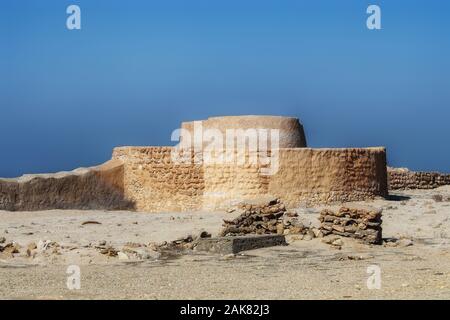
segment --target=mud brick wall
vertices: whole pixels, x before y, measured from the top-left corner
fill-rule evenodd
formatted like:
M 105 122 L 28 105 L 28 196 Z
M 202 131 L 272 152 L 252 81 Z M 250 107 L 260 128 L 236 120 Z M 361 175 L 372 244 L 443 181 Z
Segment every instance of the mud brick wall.
M 190 160 L 188 164 L 174 163 L 171 158 L 172 147 L 120 147 L 113 150 L 113 159 L 120 160 L 124 163 L 124 173 L 125 197 L 134 203 L 138 211 L 179 211 L 196 210 L 202 208 L 202 197 L 205 186 L 203 166 L 194 164 L 194 152 L 190 153 Z
M 123 178 L 124 169 L 120 161 L 110 161 L 102 165 L 95 167 L 78 169 L 70 172 L 64 172 L 52 174 L 46 174 L 28 175 L 17 178 L 9 179 L 0 179 L 0 210 L 17 211 L 27 211 L 57 209 L 134 209 L 133 203 L 124 198 L 123 193 L 124 188 L 122 176 Z
M 436 172 L 416 172 L 403 168 L 388 168 L 388 176 L 389 188 L 390 190 L 407 189 L 431 189 L 436 188 L 440 186 L 446 185 L 450 185 L 450 174 L 444 174 Z
M 288 207 L 296 207 L 302 203 L 310 204 L 355 201 L 370 199 L 378 196 L 383 197 L 387 196 L 386 148 L 354 148 L 332 149 L 314 149 L 306 148 L 280 149 L 279 159 L 279 170 L 275 175 L 270 177 L 267 192 L 271 195 L 281 199 Z
M 217 163 L 193 164 L 195 155 L 191 153 L 191 163 L 181 164 L 172 162 L 171 157 L 172 147 L 123 147 L 114 149 L 113 158 L 124 162 L 124 196 L 133 202 L 139 211 L 181 211 L 201 209 L 212 210 L 228 208 L 241 201 L 266 195 L 277 197 L 291 208 L 306 202 L 310 204 L 352 201 L 369 199 L 379 196 L 383 197 L 387 195 L 386 153 L 384 148 L 352 149 L 320 149 L 296 148 L 279 150 L 279 170 L 273 175 L 263 175 L 262 171 L 267 165 L 256 164 Z
M 257 198 L 268 193 L 268 187 L 270 176 L 262 174 L 262 170 L 267 165 L 262 165 L 258 160 L 259 152 L 250 152 L 247 150 L 245 154 L 245 164 L 237 164 L 236 161 L 241 155 L 235 151 L 233 163 L 204 163 L 204 170 L 205 188 L 203 196 L 203 208 L 207 210 L 226 209 L 235 205 L 245 200 Z M 223 153 L 216 156 L 226 156 Z M 256 160 L 250 161 L 250 157 Z

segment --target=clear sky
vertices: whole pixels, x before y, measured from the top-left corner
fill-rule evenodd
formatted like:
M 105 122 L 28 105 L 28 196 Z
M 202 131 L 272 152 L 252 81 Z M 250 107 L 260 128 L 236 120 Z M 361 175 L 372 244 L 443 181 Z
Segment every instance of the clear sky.
M 49 0 L 1 0 L 0 5 L 0 91 L 1 139 L 0 176 L 8 177 L 35 172 L 51 172 L 98 164 L 110 158 L 112 147 L 122 145 L 170 145 L 170 135 L 182 120 L 191 120 L 220 115 L 257 114 L 285 115 L 299 117 L 305 128 L 310 147 L 346 147 L 387 146 L 389 164 L 419 170 L 450 171 L 450 2 L 441 0 L 404 1 L 316 0 L 85 0 L 81 1 Z M 366 26 L 368 4 L 378 4 L 382 11 L 382 30 L 370 31 Z M 68 30 L 66 9 L 71 3 L 81 7 L 81 30 Z

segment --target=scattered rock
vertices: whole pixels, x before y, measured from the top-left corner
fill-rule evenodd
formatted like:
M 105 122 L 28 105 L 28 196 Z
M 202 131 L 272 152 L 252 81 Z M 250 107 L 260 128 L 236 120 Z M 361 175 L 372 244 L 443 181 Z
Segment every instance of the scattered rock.
M 397 247 L 398 243 L 396 242 L 387 242 L 383 245 L 386 247 Z
M 202 231 L 195 237 L 195 241 L 196 239 L 207 238 L 211 238 L 211 234 L 206 231 L 202 230 L 204 231 Z
M 119 251 L 118 253 L 117 251 L 117 255 L 119 259 L 120 260 L 129 260 L 129 259 L 128 255 L 123 252 Z
M 137 249 L 136 252 L 138 258 L 143 259 L 154 259 L 156 260 L 160 258 L 161 257 L 161 253 L 153 250 Z
M 323 233 L 320 229 L 314 228 L 312 228 L 312 232 L 313 232 L 315 237 L 317 238 L 321 238 L 325 235 Z
M 437 213 L 436 210 L 432 210 L 424 212 L 424 214 L 436 214 Z
M 434 194 L 432 197 L 432 199 L 436 202 L 442 202 L 443 200 L 443 196 L 439 194 Z
M 385 241 L 384 246 L 389 247 L 406 247 L 411 246 L 413 245 L 413 241 L 411 239 L 407 238 L 402 238 L 398 239 L 394 238 L 387 238 L 383 240 Z
M 290 211 L 288 211 L 285 213 L 287 217 L 298 217 L 298 213 Z
M 33 250 L 37 249 L 37 246 L 35 242 L 32 242 L 28 244 L 27 247 L 28 250 Z
M 300 234 L 298 235 L 288 235 L 290 236 L 286 237 L 286 241 L 289 243 L 300 240 L 303 240 L 304 236 L 305 235 Z
M 350 260 L 366 260 L 374 258 L 372 255 L 364 254 L 366 255 L 362 254 L 364 255 L 347 255 L 347 259 Z
M 323 243 L 327 244 L 331 244 L 336 240 L 340 238 L 336 236 L 327 236 L 323 238 L 322 241 Z
M 59 247 L 59 245 L 57 242 L 49 240 L 39 240 L 37 244 L 37 248 L 36 248 L 38 252 L 43 252 L 51 248 Z
M 101 224 L 101 223 L 97 221 L 90 220 L 88 221 L 81 222 L 83 223 L 81 225 L 85 226 L 83 225 L 94 224 Z
M 132 248 L 138 248 L 144 246 L 143 244 L 139 243 L 132 242 L 128 242 L 124 245 L 127 247 Z
M 6 243 L 4 246 L 0 246 L 0 252 L 6 255 L 12 256 L 12 254 L 20 253 L 19 252 L 19 251 L 21 247 L 18 243 L 14 242 L 8 242 L 10 243 Z
M 312 240 L 313 238 L 310 234 L 306 234 L 304 235 L 303 236 L 303 240 L 308 241 Z
M 0 237 L 0 244 L 5 243 L 6 242 L 6 238 L 4 237 Z
M 397 243 L 399 248 L 400 247 L 406 247 L 411 246 L 413 245 L 413 241 L 411 239 L 407 239 L 403 238 L 404 239 L 400 239 Z
M 118 251 L 112 247 L 110 245 L 109 247 L 101 249 L 100 252 L 102 254 L 112 257 L 114 257 L 118 255 Z
M 35 242 L 31 242 L 27 245 L 27 249 L 26 253 L 28 257 L 30 257 L 34 256 L 33 253 L 33 251 L 37 249 L 37 246 Z

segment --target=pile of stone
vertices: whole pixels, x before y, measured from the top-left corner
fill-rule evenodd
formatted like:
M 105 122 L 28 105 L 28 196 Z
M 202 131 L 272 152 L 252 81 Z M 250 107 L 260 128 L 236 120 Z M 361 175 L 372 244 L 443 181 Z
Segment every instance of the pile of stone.
M 299 221 L 296 213 L 288 212 L 284 204 L 278 199 L 257 199 L 259 200 L 247 201 L 238 205 L 238 209 L 243 213 L 233 220 L 224 220 L 223 226 L 224 228 L 220 234 L 222 236 L 240 236 L 248 234 L 307 234 L 310 230 Z
M 165 241 L 161 243 L 157 244 L 156 243 L 152 244 L 154 250 L 158 251 L 179 250 L 192 249 L 196 246 L 197 242 L 201 239 L 207 238 L 211 238 L 211 234 L 206 231 L 201 231 L 196 235 L 188 235 L 175 240 L 170 242 Z
M 13 256 L 13 254 L 19 253 L 19 251 L 21 248 L 22 247 L 18 244 L 14 242 L 6 242 L 6 239 L 2 237 L 1 239 L 0 237 L 0 257 L 1 259 L 8 258 L 12 258 Z
M 6 241 L 5 237 L 0 237 L 0 259 L 6 259 L 18 257 L 29 257 L 34 258 L 38 254 L 44 254 L 48 255 L 53 254 L 60 254 L 59 249 L 60 251 L 61 246 L 57 243 L 53 241 L 47 240 L 40 240 L 37 244 L 34 242 L 30 242 L 27 246 L 22 246 L 18 243 L 14 241 Z
M 332 234 L 347 237 L 355 238 L 361 240 L 365 243 L 370 244 L 381 244 L 382 240 L 382 222 L 381 218 L 382 214 L 382 210 L 373 208 L 359 208 L 341 207 L 337 212 L 327 209 L 321 211 L 319 219 L 321 223 L 320 229 L 324 235 Z

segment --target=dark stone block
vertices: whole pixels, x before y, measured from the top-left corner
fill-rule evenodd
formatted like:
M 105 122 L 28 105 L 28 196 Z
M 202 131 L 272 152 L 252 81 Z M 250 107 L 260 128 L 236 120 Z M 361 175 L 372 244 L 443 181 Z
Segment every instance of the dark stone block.
M 195 250 L 212 252 L 222 254 L 234 254 L 242 251 L 274 246 L 287 245 L 284 235 L 248 235 L 246 236 L 231 236 L 199 239 L 195 246 Z

